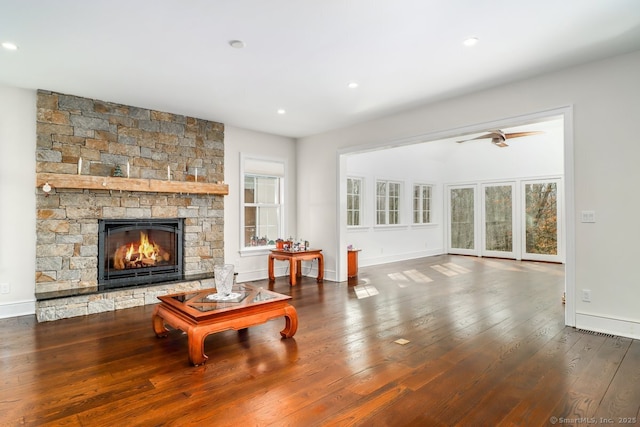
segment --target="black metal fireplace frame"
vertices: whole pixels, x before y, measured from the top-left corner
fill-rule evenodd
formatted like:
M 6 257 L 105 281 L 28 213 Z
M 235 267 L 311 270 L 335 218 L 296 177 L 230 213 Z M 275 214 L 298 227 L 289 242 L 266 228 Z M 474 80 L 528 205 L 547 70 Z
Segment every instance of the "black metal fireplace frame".
M 100 219 L 98 234 L 98 284 L 102 289 L 121 288 L 143 284 L 149 284 L 182 279 L 184 275 L 183 245 L 184 239 L 184 218 L 171 218 L 169 219 Z M 109 255 L 106 249 L 108 233 L 140 230 L 141 229 L 168 231 L 176 234 L 175 265 L 149 267 L 119 271 L 109 270 L 105 268 Z

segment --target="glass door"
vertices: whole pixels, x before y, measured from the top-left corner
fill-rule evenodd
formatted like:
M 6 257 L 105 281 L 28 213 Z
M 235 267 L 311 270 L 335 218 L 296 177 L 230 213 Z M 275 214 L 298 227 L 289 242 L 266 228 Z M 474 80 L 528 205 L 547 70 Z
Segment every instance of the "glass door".
M 544 261 L 563 262 L 561 242 L 561 231 L 560 186 L 560 179 L 526 181 L 522 183 L 524 213 L 524 225 L 522 230 L 523 240 L 523 259 Z
M 476 185 L 462 186 L 449 187 L 449 213 L 448 217 L 449 229 L 448 243 L 449 249 L 449 253 L 467 255 L 477 255 L 477 246 L 476 242 L 478 241 L 476 222 Z
M 515 238 L 518 234 L 513 232 L 516 230 L 515 189 L 515 183 L 498 183 L 496 184 L 483 184 L 482 189 L 483 203 L 482 256 L 488 256 L 506 258 L 516 258 L 518 245 Z
M 562 182 L 561 178 L 517 180 L 512 182 L 492 183 L 484 183 L 448 186 L 447 239 L 448 253 L 552 262 L 564 262 L 564 251 L 562 239 L 561 194 Z

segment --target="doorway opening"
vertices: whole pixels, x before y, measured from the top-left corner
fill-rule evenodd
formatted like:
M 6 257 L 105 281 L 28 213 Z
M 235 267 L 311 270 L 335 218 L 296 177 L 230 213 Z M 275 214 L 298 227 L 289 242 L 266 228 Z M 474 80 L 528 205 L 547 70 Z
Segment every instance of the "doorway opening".
M 337 266 L 339 280 L 346 280 L 346 247 L 350 245 L 362 249 L 359 262 L 363 266 L 449 253 L 464 253 L 450 250 L 451 228 L 449 222 L 450 208 L 450 189 L 473 186 L 478 207 L 493 201 L 501 208 L 477 210 L 472 220 L 473 251 L 476 256 L 497 256 L 514 259 L 539 260 L 565 263 L 567 325 L 575 325 L 575 310 L 573 304 L 574 261 L 573 182 L 573 151 L 571 127 L 572 112 L 570 107 L 524 116 L 390 142 L 347 149 L 338 153 L 338 192 L 339 242 Z M 376 224 L 377 183 L 381 182 L 400 182 L 400 219 L 397 224 Z M 535 130 L 541 132 L 524 138 L 510 140 L 507 147 L 496 146 L 491 140 L 477 140 L 462 144 L 456 142 L 486 134 L 487 129 L 501 129 L 506 132 Z M 430 186 L 430 222 L 414 224 L 414 189 Z M 355 179 L 362 190 L 359 215 L 360 223 L 347 225 L 348 215 L 354 216 L 347 206 L 347 182 Z M 511 201 L 506 208 L 503 203 L 505 198 Z

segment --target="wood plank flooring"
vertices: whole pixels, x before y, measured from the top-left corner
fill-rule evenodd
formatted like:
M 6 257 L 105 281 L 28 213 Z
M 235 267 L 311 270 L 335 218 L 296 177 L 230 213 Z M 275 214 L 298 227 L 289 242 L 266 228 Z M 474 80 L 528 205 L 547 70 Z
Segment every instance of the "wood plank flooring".
M 31 316 L 0 320 L 0 425 L 129 426 L 526 426 L 609 424 L 637 424 L 640 406 L 640 341 L 585 332 L 564 326 L 563 265 L 457 256 L 440 256 L 363 268 L 353 282 L 316 284 L 315 279 L 304 277 L 299 286 L 290 287 L 283 276 L 270 286 L 266 281 L 256 283 L 292 297 L 299 316 L 299 330 L 293 339 L 280 339 L 284 318 L 238 332 L 227 331 L 209 336 L 204 346 L 210 360 L 200 368 L 188 365 L 186 335 L 173 330 L 166 339 L 155 338 L 150 324 L 153 305 L 40 324 Z M 400 338 L 410 341 L 404 345 L 394 342 Z

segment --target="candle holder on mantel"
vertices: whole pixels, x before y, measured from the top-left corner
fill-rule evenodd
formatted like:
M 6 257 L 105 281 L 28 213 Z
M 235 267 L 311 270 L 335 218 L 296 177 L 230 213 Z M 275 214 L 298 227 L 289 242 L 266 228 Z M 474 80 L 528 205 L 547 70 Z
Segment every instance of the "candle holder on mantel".
M 186 177 L 186 181 L 191 182 L 206 182 L 206 169 L 201 167 L 197 167 L 189 166 L 187 169 Z

